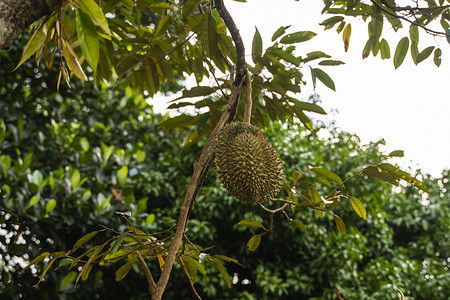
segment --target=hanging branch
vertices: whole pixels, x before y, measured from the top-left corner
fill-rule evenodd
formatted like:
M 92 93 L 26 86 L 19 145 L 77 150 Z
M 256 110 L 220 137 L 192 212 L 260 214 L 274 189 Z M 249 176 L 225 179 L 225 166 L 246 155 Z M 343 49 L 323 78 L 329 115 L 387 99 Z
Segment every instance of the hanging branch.
M 226 123 L 231 122 L 235 116 L 240 93 L 243 87 L 243 80 L 246 73 L 245 52 L 245 48 L 237 28 L 233 20 L 223 4 L 223 0 L 215 0 L 216 8 L 220 16 L 224 21 L 232 37 L 235 44 L 237 55 L 236 77 L 231 88 L 231 94 L 226 108 L 216 126 L 209 137 L 202 151 L 197 164 L 195 164 L 193 174 L 189 183 L 187 190 L 181 209 L 174 238 L 168 252 L 163 270 L 159 279 L 156 284 L 156 291 L 152 290 L 152 300 L 160 300 L 166 287 L 183 237 L 187 222 L 190 209 L 194 201 L 204 179 L 212 163 L 208 158 L 213 143 Z M 151 283 L 149 288 L 155 288 Z

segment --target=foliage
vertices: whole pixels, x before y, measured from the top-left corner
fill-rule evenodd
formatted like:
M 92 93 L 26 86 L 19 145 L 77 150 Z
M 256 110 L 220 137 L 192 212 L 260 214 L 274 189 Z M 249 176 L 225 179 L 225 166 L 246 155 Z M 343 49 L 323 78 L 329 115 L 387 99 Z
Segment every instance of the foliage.
M 414 177 L 387 162 L 387 158 L 404 156 L 401 150 L 382 156 L 375 143 L 364 148 L 355 137 L 331 128 L 329 139 L 318 139 L 308 112 L 326 114 L 317 102 L 298 100 L 304 80 L 303 70 L 308 66 L 315 85 L 317 79 L 334 91 L 334 82 L 323 70 L 311 65 L 334 66 L 342 64 L 321 51 L 310 52 L 304 57 L 296 56 L 296 45 L 314 38 L 317 33 L 281 27 L 273 34 L 271 46 L 264 48 L 257 28 L 252 43 L 252 65 L 246 64 L 235 30 L 217 9 L 219 2 L 193 0 L 169 2 L 148 0 L 114 1 L 66 1 L 55 12 L 36 23 L 21 58 L 14 52 L 2 53 L 2 95 L 8 101 L 1 102 L 0 161 L 2 201 L 2 256 L 8 264 L 1 273 L 4 294 L 37 297 L 37 291 L 29 288 L 33 279 L 45 292 L 38 295 L 44 300 L 57 293 L 62 300 L 66 296 L 86 298 L 89 293 L 140 299 L 145 295 L 143 269 L 149 279 L 145 261 L 149 261 L 152 275 L 161 274 L 166 265 L 169 247 L 175 244 L 177 265 L 165 295 L 170 298 L 191 297 L 189 286 L 210 298 L 259 299 L 301 297 L 307 299 L 332 298 L 337 286 L 344 297 L 393 299 L 398 295 L 389 285 L 401 288 L 407 296 L 445 298 L 447 243 L 429 236 L 429 228 L 444 233 L 449 225 L 446 188 L 438 198 L 427 196 L 428 190 L 418 176 Z M 279 199 L 265 207 L 253 207 L 237 202 L 219 187 L 214 177 L 208 177 L 196 202 L 180 247 L 172 239 L 178 214 L 177 209 L 186 191 L 189 175 L 196 171 L 195 159 L 207 136 L 220 126 L 219 118 L 232 102 L 226 94 L 241 91 L 246 68 L 250 73 L 245 84 L 253 88 L 244 96 L 253 103 L 252 122 L 261 128 L 281 155 L 290 176 Z M 401 65 L 409 49 L 416 64 L 429 57 L 434 50 L 435 63 L 439 66 L 441 50 L 433 47 L 418 51 L 418 26 L 437 35 L 442 35 L 424 26 L 439 17 L 444 28 L 448 17 L 446 6 L 428 1 L 429 9 L 412 8 L 422 13 L 420 18 L 410 21 L 402 8 L 389 1 L 324 1 L 324 12 L 341 15 L 360 16 L 369 22 L 369 39 L 363 51 L 363 57 L 380 52 L 383 59 L 390 57 L 389 43 L 380 37 L 385 18 L 397 30 L 402 20 L 411 23 L 410 35 L 400 40 L 393 58 L 395 68 Z M 160 92 L 179 91 L 182 78 L 193 73 L 199 86 L 184 90 L 171 109 L 186 107 L 191 111 L 172 117 L 155 115 L 144 98 Z M 327 30 L 338 24 L 338 32 L 342 32 L 345 50 L 349 47 L 352 26 L 341 16 L 335 16 L 321 23 Z M 17 271 L 21 259 L 32 260 L 20 276 Z M 446 185 L 448 180 L 435 181 L 425 178 L 432 187 Z M 389 185 L 374 181 L 373 177 L 397 186 L 398 193 L 393 194 Z M 203 78 L 213 78 L 216 86 L 201 86 Z M 26 61 L 34 52 L 39 70 Z M 410 210 L 422 212 L 423 218 L 411 219 Z M 8 73 L 11 61 L 18 62 L 16 73 Z M 79 279 L 89 281 L 90 288 L 78 283 Z M 428 215 L 439 218 L 438 222 L 427 221 Z M 419 194 L 411 193 L 411 185 L 420 190 Z M 194 97 L 202 97 L 202 101 L 186 102 Z M 237 119 L 241 119 L 242 107 L 239 103 Z M 82 80 L 70 79 L 69 72 Z M 234 281 L 245 278 L 240 286 Z M 234 288 L 217 290 L 235 284 Z

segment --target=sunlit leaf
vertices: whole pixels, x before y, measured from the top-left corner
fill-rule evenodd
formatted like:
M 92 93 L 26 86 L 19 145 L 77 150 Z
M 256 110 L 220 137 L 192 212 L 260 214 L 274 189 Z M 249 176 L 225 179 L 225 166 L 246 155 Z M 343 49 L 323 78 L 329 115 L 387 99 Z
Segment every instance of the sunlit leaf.
M 392 184 L 396 186 L 398 186 L 398 181 L 396 178 L 389 174 L 382 172 L 380 172 L 377 168 L 373 167 L 368 167 L 363 170 L 363 173 L 372 177 L 380 179 L 384 181 Z
M 29 208 L 33 206 L 38 203 L 41 197 L 39 196 L 41 195 L 36 195 L 32 197 L 29 202 L 26 208 Z
M 79 78 L 85 81 L 88 79 L 81 67 L 79 60 L 75 53 L 68 42 L 65 40 L 62 41 L 64 57 L 66 61 L 69 68 L 72 72 L 74 74 Z
M 82 51 L 88 63 L 91 67 L 96 74 L 97 67 L 99 60 L 99 44 L 98 35 L 94 24 L 89 16 L 81 10 L 77 8 L 76 13 L 76 24 L 78 39 Z
M 350 197 L 350 199 L 352 206 L 355 211 L 362 219 L 366 220 L 367 216 L 366 214 L 366 210 L 364 206 L 360 200 L 354 197 Z
M 57 203 L 55 199 L 50 199 L 48 203 L 47 201 L 46 208 L 46 212 L 47 214 L 54 210 L 54 207 L 55 209 Z
M 25 47 L 21 58 L 18 64 L 14 69 L 15 70 L 21 65 L 33 54 L 42 47 L 45 41 L 47 36 L 47 32 L 46 27 L 45 25 L 42 25 L 32 36 Z
M 340 184 L 342 183 L 342 179 L 336 174 L 331 171 L 328 170 L 323 168 L 317 168 L 313 167 L 315 168 L 311 168 L 311 172 L 312 171 L 327 178 L 332 181 L 338 184 Z
M 103 12 L 96 2 L 93 0 L 80 0 L 78 2 L 83 11 L 85 11 L 91 18 L 94 23 L 102 29 L 102 33 L 107 35 L 107 39 L 111 35 L 108 23 Z

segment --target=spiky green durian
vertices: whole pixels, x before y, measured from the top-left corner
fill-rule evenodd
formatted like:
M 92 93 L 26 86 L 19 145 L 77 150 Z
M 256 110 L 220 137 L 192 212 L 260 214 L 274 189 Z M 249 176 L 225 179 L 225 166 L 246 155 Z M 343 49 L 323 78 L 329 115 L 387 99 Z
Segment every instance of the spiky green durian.
M 258 128 L 248 123 L 238 122 L 234 122 L 225 126 L 217 138 L 214 144 L 214 148 L 216 156 L 216 168 L 220 182 L 228 190 L 230 194 L 241 200 L 256 204 L 271 200 L 281 189 L 284 179 L 284 168 L 281 160 L 277 152 L 267 141 Z

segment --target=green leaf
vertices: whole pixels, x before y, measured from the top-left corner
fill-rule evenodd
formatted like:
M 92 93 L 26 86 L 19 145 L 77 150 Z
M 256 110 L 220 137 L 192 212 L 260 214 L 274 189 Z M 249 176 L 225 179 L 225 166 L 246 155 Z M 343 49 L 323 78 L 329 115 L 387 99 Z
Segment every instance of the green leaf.
M 254 63 L 256 63 L 258 58 L 261 57 L 263 48 L 262 39 L 260 34 L 257 28 L 255 26 L 255 32 L 252 43 L 252 59 Z
M 311 171 L 323 176 L 328 179 L 338 184 L 340 184 L 342 183 L 342 179 L 336 174 L 326 169 L 320 168 L 311 168 Z
M 149 5 L 149 8 L 153 10 L 154 9 L 168 9 L 173 11 L 175 9 L 168 3 L 153 3 Z
M 417 59 L 417 58 L 419 54 L 418 45 L 415 43 L 411 43 L 411 56 L 414 63 L 416 65 L 418 64 Z
M 397 69 L 403 62 L 408 51 L 409 45 L 409 40 L 406 36 L 399 41 L 399 42 L 396 48 L 394 56 L 394 61 L 393 59 L 395 69 Z
M 381 57 L 383 59 L 389 59 L 390 57 L 390 48 L 388 42 L 383 38 L 380 43 L 380 47 Z
M 79 173 L 78 169 L 74 169 L 70 178 L 70 180 L 72 188 L 72 192 L 73 192 L 79 187 L 80 179 L 80 171 Z
M 284 44 L 290 44 L 304 42 L 309 40 L 316 36 L 316 33 L 309 31 L 301 31 L 286 35 L 282 38 L 281 38 L 280 42 Z
M 38 195 L 36 195 L 32 197 L 29 202 L 26 208 L 28 209 L 29 208 L 33 206 L 39 202 L 40 198 L 40 196 Z
M 314 71 L 317 78 L 326 86 L 334 91 L 336 91 L 334 82 L 333 81 L 329 76 L 329 75 L 322 70 L 318 68 L 314 68 Z
M 351 25 L 352 24 L 348 23 L 343 32 L 342 37 L 344 44 L 344 48 L 345 52 L 347 52 L 349 47 L 350 38 L 351 34 Z
M 89 258 L 82 268 L 77 277 L 76 282 L 77 283 L 78 282 L 80 278 L 84 281 L 87 280 L 89 274 L 92 268 L 91 262 L 92 263 L 93 262 L 97 255 L 103 248 L 105 244 L 101 245 L 95 246 L 93 248 L 89 249 L 89 255 L 88 253 Z
M 450 29 L 449 28 L 445 30 L 447 42 L 450 44 Z
M 155 220 L 155 216 L 156 218 L 155 214 L 152 213 L 148 215 L 146 219 L 146 224 L 147 226 L 152 224 Z
M 97 67 L 99 60 L 99 44 L 98 35 L 94 24 L 89 16 L 81 10 L 77 8 L 76 13 L 76 24 L 78 39 L 79 40 L 81 49 L 88 63 L 91 67 L 96 74 Z
M 337 215 L 333 215 L 334 217 L 335 222 L 337 226 L 337 229 L 340 234 L 346 234 L 346 228 L 345 224 L 342 219 L 338 216 Z
M 219 259 L 229 262 L 233 262 L 232 263 L 242 266 L 243 268 L 244 266 L 238 262 L 238 260 L 228 257 L 224 255 L 215 255 L 212 257 Z
M 47 214 L 52 211 L 53 211 L 56 206 L 57 203 L 55 199 L 51 199 L 49 200 L 51 201 L 47 202 L 46 207 L 46 214 Z
M 99 26 L 102 30 L 102 33 L 107 35 L 107 39 L 111 35 L 107 20 L 102 10 L 101 9 L 94 0 L 80 0 L 78 2 L 83 11 L 85 11 L 91 18 L 95 25 Z
M 119 182 L 121 182 L 126 179 L 126 178 L 128 174 L 128 168 L 127 166 L 123 166 L 118 172 L 118 176 Z
M 417 63 L 419 63 L 423 61 L 429 57 L 432 53 L 435 47 L 433 46 L 429 46 L 419 53 L 417 57 Z
M 217 260 L 209 260 L 209 261 L 219 272 L 222 276 L 226 283 L 229 288 L 231 288 L 231 280 L 230 276 L 225 268 L 221 262 Z
M 396 178 L 389 174 L 382 172 L 380 172 L 377 168 L 373 167 L 368 167 L 363 170 L 363 173 L 372 177 L 380 179 L 384 181 L 392 184 L 396 186 L 398 186 L 398 181 Z
M 31 261 L 27 266 L 23 268 L 21 272 L 23 272 L 29 268 L 30 266 L 35 265 L 39 263 L 45 259 L 46 257 L 51 256 L 51 253 L 47 252 L 46 252 L 39 254 L 37 257 L 32 260 Z
M 155 33 L 155 37 L 159 37 L 163 36 L 166 32 L 171 23 L 172 19 L 169 15 L 165 14 L 160 20 L 156 28 Z
M 24 49 L 22 56 L 18 64 L 14 69 L 13 71 L 15 70 L 21 65 L 33 54 L 38 50 L 41 48 L 45 41 L 47 36 L 46 26 L 42 25 L 37 29 L 29 40 L 27 44 Z
M 182 96 L 171 101 L 171 102 L 184 98 L 197 97 L 209 95 L 215 92 L 218 88 L 211 87 L 207 86 L 197 86 L 195 87 L 194 87 L 189 90 L 183 90 L 182 92 Z
M 60 290 L 61 292 L 64 288 L 65 287 L 73 282 L 77 276 L 77 272 L 73 271 L 70 271 L 70 272 L 66 274 L 62 281 L 60 285 Z
M 336 24 L 344 20 L 344 17 L 340 16 L 334 16 L 330 18 L 325 20 L 318 25 L 320 25 L 325 26 L 324 30 L 330 29 L 334 27 L 335 25 Z
M 441 58 L 442 50 L 439 48 L 437 48 L 434 52 L 434 61 L 435 65 L 439 67 L 441 64 Z
M 404 151 L 402 150 L 394 150 L 396 151 L 391 151 L 393 152 L 389 153 L 388 157 L 404 157 Z
M 290 26 L 290 25 L 288 26 L 282 26 L 276 30 L 277 31 L 273 34 L 272 38 L 272 42 L 279 38 L 279 37 L 283 35 Z
M 411 25 L 409 30 L 411 43 L 419 44 L 419 37 L 418 26 L 416 25 Z
M 345 64 L 345 63 L 339 60 L 324 60 L 320 62 L 319 61 L 319 65 L 328 66 L 335 66 Z
M 260 234 L 256 234 L 255 236 L 254 234 L 248 242 L 247 245 L 250 251 L 255 251 L 259 246 L 261 242 L 261 236 Z
M 306 227 L 302 222 L 297 220 L 293 220 L 294 224 L 298 227 L 299 230 L 303 232 L 307 232 L 307 228 Z
M 354 197 L 350 197 L 350 199 L 352 206 L 355 211 L 362 219 L 366 220 L 367 216 L 366 214 L 366 210 L 364 206 L 360 200 Z
M 104 231 L 102 230 L 98 230 L 89 233 L 85 235 L 79 239 L 77 241 L 74 245 L 71 251 L 72 252 L 73 252 L 77 249 L 85 244 L 101 231 Z
M 296 110 L 298 109 L 303 111 L 307 111 L 314 112 L 319 114 L 326 115 L 327 114 L 322 107 L 314 103 L 300 101 L 296 101 L 294 105 L 294 109 Z
M 117 281 L 121 281 L 128 273 L 131 269 L 134 263 L 128 262 L 127 263 L 120 267 L 115 273 L 115 280 Z
M 245 220 L 241 220 L 238 224 L 238 225 L 250 227 L 257 228 L 263 228 L 264 230 L 264 226 L 261 223 L 257 221 Z
M 202 1 L 203 0 L 187 0 L 183 6 L 182 13 L 183 18 L 185 18 L 191 14 L 198 6 Z
M 63 54 L 69 68 L 73 74 L 82 80 L 87 81 L 88 79 L 80 65 L 79 60 L 74 51 L 70 45 L 67 40 L 63 40 Z
M 146 156 L 146 152 L 140 149 L 138 149 L 135 154 L 136 154 L 136 160 L 138 163 L 142 163 L 145 160 Z
M 112 255 L 113 254 L 117 251 L 121 244 L 124 238 L 127 237 L 128 233 L 129 232 L 125 231 L 115 240 L 111 249 L 109 253 Z

